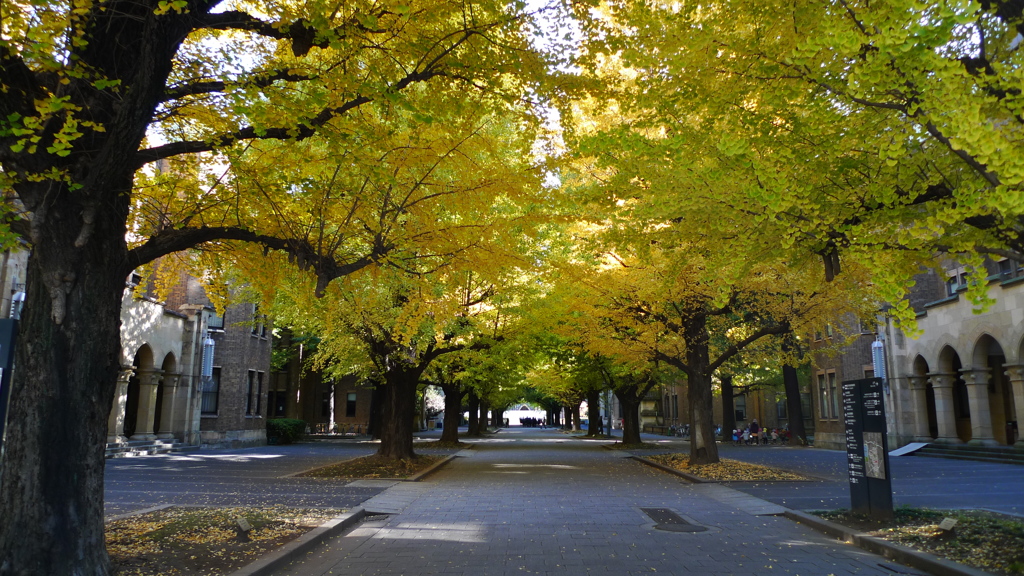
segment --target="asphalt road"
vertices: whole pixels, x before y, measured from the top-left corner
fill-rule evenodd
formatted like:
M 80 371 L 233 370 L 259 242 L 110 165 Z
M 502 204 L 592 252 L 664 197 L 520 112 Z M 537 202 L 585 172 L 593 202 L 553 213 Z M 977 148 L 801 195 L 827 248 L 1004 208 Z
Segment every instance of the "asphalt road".
M 292 476 L 305 470 L 372 453 L 377 449 L 373 443 L 345 440 L 233 450 L 210 450 L 174 455 L 148 456 L 107 460 L 106 470 L 105 509 L 108 517 L 164 504 L 235 506 L 242 505 L 350 508 L 383 491 L 389 483 L 298 478 Z M 1024 516 L 1024 466 L 975 462 L 916 456 L 891 457 L 890 461 L 895 505 L 940 508 L 983 508 Z M 848 508 L 850 504 L 844 452 L 809 448 L 771 446 L 753 447 L 720 445 L 721 456 L 797 471 L 816 480 L 809 482 L 732 482 L 729 487 L 799 511 Z M 644 434 L 644 441 L 659 444 L 664 451 L 688 452 L 689 444 L 679 439 Z M 423 434 L 426 438 L 439 436 L 438 432 Z
M 1024 465 L 1001 464 L 908 455 L 890 458 L 894 505 L 937 508 L 982 508 L 1024 516 Z M 850 507 L 850 501 L 845 452 L 810 448 L 773 446 L 734 446 L 730 444 L 720 444 L 720 456 L 794 471 L 818 480 L 813 482 L 730 482 L 728 486 L 775 503 L 797 510 L 824 510 Z M 680 440 L 644 434 L 644 441 L 661 444 L 668 450 L 688 452 L 689 444 Z
M 336 462 L 375 453 L 376 445 L 351 440 L 331 443 L 321 442 L 231 450 L 207 450 L 186 453 L 111 459 L 107 461 L 105 475 L 105 513 L 109 517 L 164 504 L 235 506 L 264 506 L 277 504 L 294 507 L 351 508 L 385 489 L 387 484 L 376 486 L 372 483 L 292 477 L 296 473 Z

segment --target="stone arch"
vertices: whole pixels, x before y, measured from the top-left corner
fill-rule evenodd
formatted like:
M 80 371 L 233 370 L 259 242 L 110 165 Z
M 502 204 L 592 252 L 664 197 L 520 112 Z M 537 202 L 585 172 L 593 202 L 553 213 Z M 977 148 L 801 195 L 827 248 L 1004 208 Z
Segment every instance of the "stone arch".
M 929 367 L 927 360 L 920 354 L 915 357 L 912 366 L 912 373 L 909 379 L 914 408 L 916 425 L 915 432 L 915 440 L 929 442 L 939 437 L 935 392 L 933 385 L 928 379 Z
M 948 443 L 962 443 L 971 439 L 970 404 L 967 387 L 962 373 L 963 365 L 960 355 L 952 346 L 947 344 L 939 351 L 937 369 L 931 374 L 929 379 L 934 389 L 939 433 L 938 441 Z
M 164 356 L 157 379 L 156 396 L 156 401 L 154 413 L 154 424 L 153 429 L 158 436 L 167 437 L 172 436 L 171 431 L 175 401 L 177 363 L 173 352 L 169 352 Z
M 1012 386 L 1005 372 L 1007 360 L 1004 348 L 996 338 L 984 331 L 975 341 L 969 369 L 964 370 L 970 393 L 972 429 L 972 444 L 1013 444 L 1012 432 L 1008 432 L 1007 425 L 1015 419 L 1015 412 Z
M 124 435 L 130 437 L 134 434 L 139 423 L 138 418 L 140 410 L 141 384 L 141 376 L 152 372 L 154 368 L 154 356 L 152 348 L 147 344 L 143 344 L 135 352 L 132 363 L 133 370 L 128 382 L 124 424 Z
M 945 373 L 952 373 L 959 368 L 954 368 L 954 364 L 960 363 L 959 354 L 951 344 L 945 343 L 947 344 L 943 344 L 937 356 L 936 368 L 938 372 Z

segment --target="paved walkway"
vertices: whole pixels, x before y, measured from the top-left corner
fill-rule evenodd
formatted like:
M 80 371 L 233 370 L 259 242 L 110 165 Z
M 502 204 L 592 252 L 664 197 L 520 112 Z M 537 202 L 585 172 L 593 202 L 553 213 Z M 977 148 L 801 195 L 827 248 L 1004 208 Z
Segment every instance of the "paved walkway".
M 370 512 L 384 512 L 390 515 L 370 519 L 277 574 L 297 575 L 416 575 L 435 574 L 477 576 L 537 574 L 600 574 L 620 576 L 636 574 L 725 575 L 800 574 L 810 576 L 868 574 L 916 573 L 853 547 L 838 543 L 777 515 L 778 506 L 720 485 L 694 485 L 625 458 L 625 454 L 548 430 L 512 428 L 479 443 L 421 483 L 399 483 L 362 504 Z M 669 508 L 691 524 L 708 528 L 703 533 L 659 531 L 642 508 Z

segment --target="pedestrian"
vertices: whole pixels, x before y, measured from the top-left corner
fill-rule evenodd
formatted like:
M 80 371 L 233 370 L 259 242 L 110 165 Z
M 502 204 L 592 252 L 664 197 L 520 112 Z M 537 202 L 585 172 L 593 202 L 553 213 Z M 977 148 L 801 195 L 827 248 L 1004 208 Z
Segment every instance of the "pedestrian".
M 742 435 L 744 445 L 749 445 L 751 438 L 751 431 L 749 425 L 743 430 Z
M 750 424 L 749 428 L 750 432 L 750 436 L 754 444 L 758 444 L 759 438 L 760 428 L 755 418 Z

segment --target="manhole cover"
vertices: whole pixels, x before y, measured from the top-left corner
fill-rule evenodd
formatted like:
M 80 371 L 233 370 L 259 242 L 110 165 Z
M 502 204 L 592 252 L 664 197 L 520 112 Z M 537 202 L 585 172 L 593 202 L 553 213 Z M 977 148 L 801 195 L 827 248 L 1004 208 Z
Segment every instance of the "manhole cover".
M 707 527 L 692 524 L 685 520 L 672 510 L 665 508 L 641 508 L 641 510 L 655 522 L 655 528 L 663 531 L 682 532 L 702 532 L 707 530 Z

